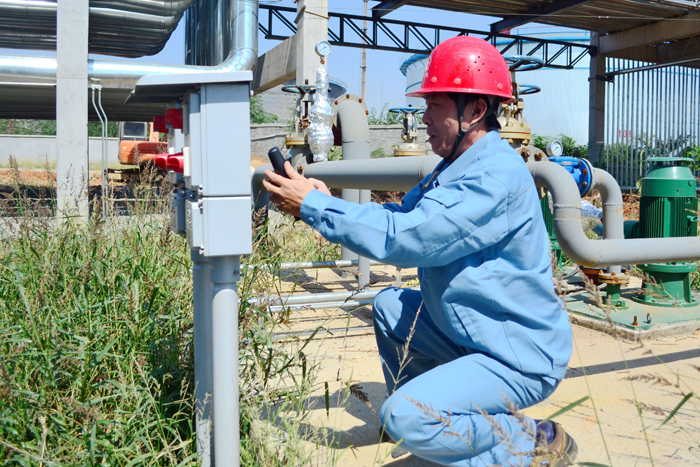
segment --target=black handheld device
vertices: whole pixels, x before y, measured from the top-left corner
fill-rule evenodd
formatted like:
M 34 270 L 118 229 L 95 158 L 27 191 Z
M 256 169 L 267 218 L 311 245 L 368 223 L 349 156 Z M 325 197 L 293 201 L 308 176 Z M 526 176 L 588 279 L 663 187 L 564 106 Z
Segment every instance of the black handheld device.
M 272 147 L 268 152 L 268 156 L 273 166 L 275 173 L 284 177 L 289 178 L 284 169 L 285 159 L 278 147 Z

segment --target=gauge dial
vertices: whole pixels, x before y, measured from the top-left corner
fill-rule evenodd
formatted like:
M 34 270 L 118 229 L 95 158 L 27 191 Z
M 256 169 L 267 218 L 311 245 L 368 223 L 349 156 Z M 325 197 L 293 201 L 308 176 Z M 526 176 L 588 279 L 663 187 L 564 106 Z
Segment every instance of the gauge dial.
M 316 52 L 319 56 L 324 57 L 330 55 L 331 51 L 331 46 L 329 42 L 327 41 L 321 41 L 316 45 L 315 50 Z
M 555 140 L 547 144 L 546 149 L 547 154 L 551 157 L 557 157 L 562 155 L 564 150 L 563 145 L 560 141 Z

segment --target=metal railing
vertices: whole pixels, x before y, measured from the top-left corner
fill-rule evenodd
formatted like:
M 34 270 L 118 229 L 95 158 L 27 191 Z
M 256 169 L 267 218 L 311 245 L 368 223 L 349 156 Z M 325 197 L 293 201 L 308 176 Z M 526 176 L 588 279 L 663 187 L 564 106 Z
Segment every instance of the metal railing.
M 632 72 L 632 69 L 643 68 L 650 64 L 634 61 L 608 58 L 607 63 L 607 75 L 610 80 L 606 84 L 605 142 L 600 166 L 613 175 L 621 187 L 634 189 L 648 169 L 647 158 L 659 156 L 685 156 L 691 148 L 700 146 L 700 70 L 681 66 L 671 66 L 663 68 L 645 69 Z

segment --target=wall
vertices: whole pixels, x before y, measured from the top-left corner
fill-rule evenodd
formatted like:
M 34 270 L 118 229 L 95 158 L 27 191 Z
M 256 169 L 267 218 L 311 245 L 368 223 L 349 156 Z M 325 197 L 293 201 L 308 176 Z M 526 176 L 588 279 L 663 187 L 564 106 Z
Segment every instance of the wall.
M 252 151 L 252 155 L 257 156 L 265 156 L 270 148 L 274 146 L 280 147 L 284 146 L 284 135 L 285 133 L 284 124 L 280 123 L 274 123 L 272 124 L 263 124 L 251 125 Z M 394 147 L 403 143 L 401 137 L 402 125 L 376 125 L 370 126 L 370 151 L 374 151 L 381 147 L 386 154 L 393 154 Z M 427 138 L 424 125 L 419 125 L 419 142 L 425 143 Z M 266 136 L 283 135 L 270 138 Z
M 0 165 L 7 166 L 11 154 L 24 166 L 34 163 L 39 169 L 47 159 L 51 165 L 56 163 L 56 137 L 50 136 L 0 135 Z M 284 147 L 284 136 L 286 132 L 283 123 L 251 125 L 252 155 L 266 156 L 269 149 L 274 146 Z M 392 154 L 395 146 L 404 142 L 401 138 L 402 125 L 392 125 L 384 126 L 370 126 L 370 150 L 374 151 L 381 147 L 386 154 Z M 101 138 L 90 138 L 89 145 L 90 163 L 99 164 L 101 160 Z M 118 138 L 109 138 L 108 145 L 109 166 L 118 166 Z M 426 143 L 425 125 L 421 125 L 419 129 L 419 142 Z
M 51 164 L 55 164 L 56 160 L 56 136 L 50 136 L 4 135 L 0 135 L 0 165 L 7 166 L 9 162 L 9 156 L 12 155 L 23 167 L 29 164 L 36 164 L 37 167 L 42 167 L 46 160 Z M 101 162 L 102 141 L 101 138 L 89 138 L 89 143 L 88 147 L 90 163 L 97 164 Z M 118 138 L 108 138 L 108 160 L 110 166 L 118 165 Z

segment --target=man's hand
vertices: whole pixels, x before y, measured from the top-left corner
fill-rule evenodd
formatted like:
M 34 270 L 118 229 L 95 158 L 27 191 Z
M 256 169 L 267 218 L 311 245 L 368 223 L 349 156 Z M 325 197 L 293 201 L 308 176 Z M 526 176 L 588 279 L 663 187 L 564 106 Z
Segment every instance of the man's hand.
M 266 189 L 271 195 L 271 201 L 277 205 L 281 211 L 296 217 L 300 217 L 300 210 L 302 202 L 306 195 L 314 189 L 317 189 L 323 193 L 330 196 L 330 192 L 327 187 L 322 181 L 314 179 L 308 179 L 296 172 L 288 161 L 284 165 L 285 171 L 289 177 L 289 179 L 279 175 L 270 170 L 266 170 L 265 174 L 270 181 L 264 179 L 263 184 Z

